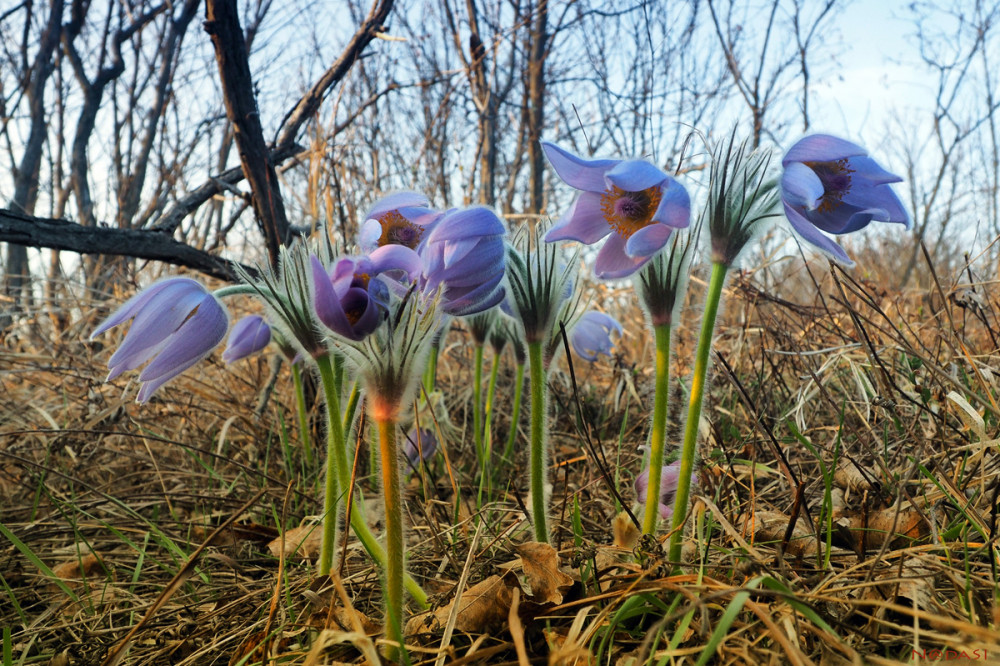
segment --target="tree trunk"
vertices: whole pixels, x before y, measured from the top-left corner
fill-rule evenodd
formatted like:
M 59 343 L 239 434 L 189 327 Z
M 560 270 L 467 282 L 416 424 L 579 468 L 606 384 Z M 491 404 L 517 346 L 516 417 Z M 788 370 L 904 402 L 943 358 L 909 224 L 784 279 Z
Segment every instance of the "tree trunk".
M 228 119 L 231 123 L 243 170 L 252 191 L 252 201 L 258 224 L 264 236 L 268 254 L 272 267 L 277 265 L 280 247 L 290 241 L 290 232 L 275 168 L 269 157 L 269 150 L 265 143 L 259 113 L 253 93 L 253 85 L 243 33 L 239 23 L 235 0 L 207 0 L 205 29 L 211 37 L 215 49 Z

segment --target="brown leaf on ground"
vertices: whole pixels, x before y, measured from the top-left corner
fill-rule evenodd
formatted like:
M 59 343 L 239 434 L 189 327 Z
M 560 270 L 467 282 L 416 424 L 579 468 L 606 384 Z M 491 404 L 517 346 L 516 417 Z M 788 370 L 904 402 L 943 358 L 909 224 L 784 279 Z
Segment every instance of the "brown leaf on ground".
M 52 571 L 55 576 L 64 581 L 71 587 L 77 587 L 81 579 L 103 571 L 102 559 L 87 546 L 81 546 L 80 555 L 53 567 Z M 49 586 L 54 592 L 59 587 L 53 584 Z
M 843 461 L 834 474 L 833 479 L 834 486 L 851 493 L 861 492 L 872 489 L 871 476 L 865 474 L 859 469 L 857 465 L 849 461 Z
M 286 557 L 295 555 L 299 557 L 310 558 L 318 556 L 322 541 L 322 525 L 304 525 L 286 531 L 284 535 L 284 553 Z M 268 544 L 268 548 L 275 557 L 280 557 L 282 550 L 282 537 L 278 536 Z
M 494 629 L 505 625 L 512 602 L 512 589 L 507 577 L 494 575 L 467 589 L 460 597 L 449 604 L 427 613 L 415 616 L 407 623 L 406 634 L 440 631 L 448 622 L 453 609 L 457 603 L 458 609 L 455 627 L 458 631 L 475 634 L 489 633 Z
M 638 541 L 640 534 L 640 530 L 631 519 L 627 512 L 623 511 L 618 514 L 614 518 L 612 524 L 614 540 L 614 545 L 619 548 L 630 550 L 634 549 Z
M 560 604 L 563 600 L 563 593 L 573 585 L 573 578 L 559 569 L 559 560 L 557 551 L 549 544 L 537 542 L 529 542 L 515 547 L 515 551 L 520 557 L 524 574 L 521 587 L 531 601 L 540 604 Z
M 381 623 L 374 620 L 353 608 L 349 609 L 338 605 L 333 609 L 332 618 L 337 626 L 328 628 L 337 628 L 348 632 L 357 630 L 355 621 L 359 623 L 361 631 L 370 636 L 379 635 L 383 629 Z
M 784 539 L 789 523 L 789 517 L 781 513 L 769 511 L 758 511 L 745 519 L 742 530 L 755 542 L 780 542 Z M 800 515 L 794 527 L 786 548 L 786 552 L 796 557 L 811 557 L 816 555 L 818 547 L 814 532 L 810 529 L 806 520 Z
M 864 543 L 866 548 L 881 548 L 888 538 L 891 544 L 905 545 L 911 540 L 926 536 L 929 531 L 926 521 L 919 511 L 912 509 L 898 509 L 892 506 L 887 508 L 868 512 L 856 511 L 845 512 L 838 518 L 838 523 L 849 529 L 857 543 Z

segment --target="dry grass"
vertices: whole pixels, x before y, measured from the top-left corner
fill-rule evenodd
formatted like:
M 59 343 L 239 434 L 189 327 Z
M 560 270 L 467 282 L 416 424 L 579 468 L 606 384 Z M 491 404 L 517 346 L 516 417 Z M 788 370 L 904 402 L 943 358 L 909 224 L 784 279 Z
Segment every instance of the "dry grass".
M 621 315 L 628 331 L 617 360 L 575 367 L 575 385 L 564 361 L 553 377 L 553 530 L 563 572 L 574 580 L 558 602 L 537 603 L 517 581 L 516 548 L 529 537 L 523 461 L 499 469 L 492 492 L 477 504 L 472 442 L 456 436 L 426 474 L 409 480 L 409 566 L 440 606 L 494 575 L 511 597 L 474 631 L 436 627 L 411 636 L 413 658 L 420 663 L 629 663 L 818 664 L 911 662 L 915 651 L 949 650 L 998 659 L 996 505 L 1000 489 L 996 442 L 983 446 L 948 393 L 957 393 L 982 415 L 985 436 L 995 437 L 998 423 L 998 290 L 973 272 L 928 278 L 925 291 L 894 292 L 891 277 L 784 266 L 735 276 L 729 284 L 703 428 L 697 491 L 684 563 L 679 571 L 665 563 L 660 542 L 645 540 L 625 549 L 629 530 L 611 486 L 630 504 L 648 417 L 651 346 L 641 320 L 626 291 L 601 290 L 596 299 Z M 0 350 L 0 621 L 5 628 L 2 663 L 99 664 L 138 624 L 121 664 L 352 663 L 375 659 L 381 614 L 379 577 L 353 539 L 333 580 L 318 580 L 307 558 L 275 556 L 265 545 L 286 529 L 308 524 L 320 510 L 319 470 L 304 461 L 286 367 L 260 413 L 253 413 L 271 373 L 266 358 L 222 368 L 217 355 L 167 388 L 147 407 L 132 404 L 134 373 L 109 384 L 102 382 L 112 340 L 85 342 L 98 314 L 86 308 L 57 334 L 51 317 L 39 313 L 9 334 Z M 455 423 L 462 428 L 472 375 L 464 334 L 451 332 L 439 375 Z M 506 440 L 513 371 L 505 356 L 495 420 L 497 442 Z M 686 381 L 697 321 L 687 320 L 676 336 L 674 376 Z M 360 481 L 377 516 L 373 478 L 362 463 Z M 680 414 L 684 396 L 678 383 L 671 413 Z

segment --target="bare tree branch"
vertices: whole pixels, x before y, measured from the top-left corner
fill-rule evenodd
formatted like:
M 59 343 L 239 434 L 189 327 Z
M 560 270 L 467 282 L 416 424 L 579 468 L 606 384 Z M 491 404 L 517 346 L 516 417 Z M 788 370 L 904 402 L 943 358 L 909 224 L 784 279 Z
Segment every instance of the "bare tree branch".
M 191 268 L 208 275 L 229 281 L 237 281 L 234 263 L 179 242 L 164 234 L 140 230 L 120 229 L 103 226 L 87 227 L 67 220 L 35 217 L 11 210 L 0 209 L 0 242 L 16 243 L 25 246 L 69 251 L 85 254 L 122 256 L 161 261 L 169 264 Z M 243 266 L 252 275 L 257 273 L 255 269 Z

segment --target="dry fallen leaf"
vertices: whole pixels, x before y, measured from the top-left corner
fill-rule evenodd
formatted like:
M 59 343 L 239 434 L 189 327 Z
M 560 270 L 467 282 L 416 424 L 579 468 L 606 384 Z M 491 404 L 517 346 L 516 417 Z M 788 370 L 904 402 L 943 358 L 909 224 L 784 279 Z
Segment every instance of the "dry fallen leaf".
M 914 509 L 898 510 L 894 505 L 884 509 L 871 511 L 866 514 L 860 511 L 844 512 L 836 522 L 850 530 L 856 542 L 864 545 L 866 549 L 882 547 L 888 538 L 892 543 L 900 545 L 908 544 L 910 540 L 920 538 L 927 535 L 929 531 L 927 523 L 923 516 Z
M 746 518 L 743 527 L 743 533 L 752 535 L 753 542 L 780 542 L 784 539 L 789 523 L 789 517 L 781 513 L 769 511 L 759 511 Z M 816 555 L 818 546 L 814 533 L 810 529 L 805 519 L 800 515 L 794 527 L 785 551 L 794 556 L 803 557 L 811 557 Z
M 612 524 L 614 540 L 614 545 L 619 548 L 630 550 L 634 549 L 638 541 L 640 535 L 640 531 L 626 511 L 622 511 L 614 517 Z
M 852 462 L 844 460 L 835 472 L 833 478 L 833 485 L 849 493 L 855 493 L 873 489 L 870 476 L 867 476 Z
M 501 627 L 506 623 L 509 610 L 512 603 L 512 589 L 504 577 L 493 575 L 468 589 L 460 597 L 449 604 L 428 613 L 415 616 L 407 623 L 406 633 L 436 632 L 446 625 L 455 603 L 459 606 L 455 628 L 460 631 L 474 634 L 489 633 L 495 628 Z
M 300 557 L 309 558 L 318 556 L 322 540 L 322 527 L 317 525 L 304 525 L 287 531 L 284 535 L 284 553 L 286 557 L 296 555 Z M 278 536 L 268 544 L 268 548 L 275 557 L 280 557 L 282 549 L 282 537 Z
M 72 588 L 77 587 L 81 578 L 88 577 L 103 570 L 103 563 L 100 557 L 84 544 L 80 549 L 79 556 L 52 567 L 52 572 L 55 576 L 64 581 Z M 60 588 L 53 583 L 49 586 L 53 592 Z
M 549 544 L 537 542 L 529 542 L 515 547 L 515 551 L 520 556 L 524 574 L 522 581 L 522 587 L 530 600 L 539 604 L 560 604 L 563 600 L 563 592 L 573 585 L 573 579 L 559 569 L 559 560 L 557 551 Z

